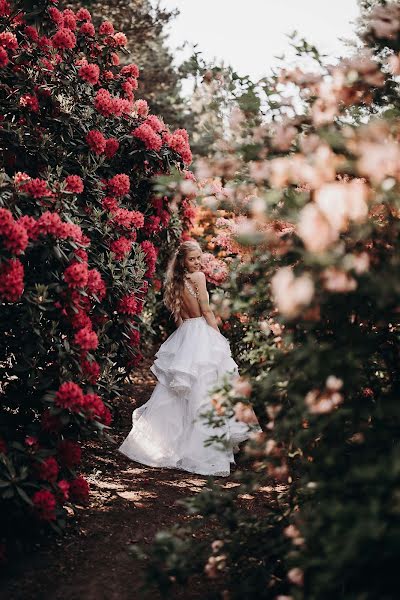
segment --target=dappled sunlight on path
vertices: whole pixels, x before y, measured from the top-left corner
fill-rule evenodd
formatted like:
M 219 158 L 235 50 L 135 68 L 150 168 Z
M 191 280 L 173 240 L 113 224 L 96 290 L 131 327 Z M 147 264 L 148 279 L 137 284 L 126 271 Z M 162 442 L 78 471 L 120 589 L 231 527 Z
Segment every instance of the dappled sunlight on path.
M 151 543 L 157 531 L 176 525 L 183 525 L 196 516 L 188 516 L 180 501 L 206 488 L 209 480 L 205 477 L 176 470 L 147 467 L 131 461 L 116 450 L 130 427 L 132 410 L 147 400 L 153 389 L 154 381 L 150 376 L 142 375 L 127 386 L 127 395 L 119 401 L 115 420 L 112 441 L 100 440 L 86 444 L 83 469 L 91 489 L 89 506 L 77 508 L 77 521 L 69 527 L 64 537 L 40 548 L 12 571 L 0 592 L 0 597 L 9 600 L 134 600 L 156 600 L 160 597 L 156 591 L 145 593 L 141 590 L 141 565 L 128 551 L 131 544 L 139 544 L 145 548 Z M 252 510 L 256 504 L 261 506 L 275 488 L 265 487 L 254 493 L 239 495 L 238 500 L 241 505 Z M 190 598 L 184 590 L 178 590 L 174 597 L 179 600 L 204 598 L 204 586 L 211 583 L 199 581 L 191 585 Z M 233 489 L 239 485 L 233 475 L 228 478 L 210 478 L 223 489 Z

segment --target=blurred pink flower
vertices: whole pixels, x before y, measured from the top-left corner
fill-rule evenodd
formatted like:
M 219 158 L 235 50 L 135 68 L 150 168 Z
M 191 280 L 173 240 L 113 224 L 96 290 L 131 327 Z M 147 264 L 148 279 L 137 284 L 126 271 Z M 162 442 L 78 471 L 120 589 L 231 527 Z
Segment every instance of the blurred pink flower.
M 357 281 L 346 272 L 336 267 L 330 267 L 325 269 L 322 275 L 323 280 L 325 289 L 332 292 L 343 293 L 354 291 L 357 287 Z
M 314 295 L 314 284 L 310 276 L 305 274 L 295 278 L 291 267 L 285 267 L 278 270 L 273 277 L 271 281 L 272 291 L 273 296 L 278 309 L 286 318 L 293 318 L 299 315 L 303 307 L 309 305 Z

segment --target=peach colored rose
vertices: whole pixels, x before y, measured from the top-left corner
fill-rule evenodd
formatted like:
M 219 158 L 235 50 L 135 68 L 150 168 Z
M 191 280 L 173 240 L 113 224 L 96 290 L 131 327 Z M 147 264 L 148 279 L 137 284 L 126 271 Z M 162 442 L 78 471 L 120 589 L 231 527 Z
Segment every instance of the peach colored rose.
M 272 278 L 271 283 L 273 297 L 279 311 L 285 316 L 289 318 L 293 318 L 299 315 L 302 309 L 310 303 L 314 295 L 314 284 L 310 276 L 305 274 L 295 278 L 293 271 L 290 267 L 285 267 L 278 270 Z

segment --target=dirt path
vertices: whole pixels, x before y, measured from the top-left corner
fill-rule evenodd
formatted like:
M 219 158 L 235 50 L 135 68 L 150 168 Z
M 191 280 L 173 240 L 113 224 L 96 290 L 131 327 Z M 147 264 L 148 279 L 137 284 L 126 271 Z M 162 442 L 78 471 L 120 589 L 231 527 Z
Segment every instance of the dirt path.
M 208 483 L 205 477 L 183 473 L 178 471 L 148 468 L 131 461 L 116 451 L 116 443 L 100 441 L 86 444 L 84 470 L 91 487 L 91 498 L 89 506 L 77 508 L 77 519 L 63 538 L 53 540 L 18 564 L 11 567 L 0 587 L 0 598 L 6 600 L 156 600 L 160 597 L 156 591 L 145 593 L 141 589 L 141 566 L 128 552 L 128 548 L 132 543 L 149 544 L 157 531 L 185 521 L 188 517 L 177 501 L 200 491 Z M 119 445 L 130 428 L 132 409 L 146 401 L 152 392 L 154 381 L 145 365 L 143 371 L 131 384 L 128 397 L 121 402 L 115 425 L 115 440 Z M 190 586 L 190 592 L 180 589 L 175 597 L 192 599 L 203 598 L 207 581 L 200 581 Z M 219 480 L 222 487 L 235 485 L 232 478 Z M 256 499 L 251 498 L 244 499 L 251 505 Z

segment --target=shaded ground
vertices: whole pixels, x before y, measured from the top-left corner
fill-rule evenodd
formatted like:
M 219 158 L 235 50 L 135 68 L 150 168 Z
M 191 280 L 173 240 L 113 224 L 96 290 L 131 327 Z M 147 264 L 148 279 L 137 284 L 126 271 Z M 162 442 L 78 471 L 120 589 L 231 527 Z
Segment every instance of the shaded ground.
M 91 500 L 89 506 L 77 508 L 77 518 L 61 539 L 55 539 L 28 556 L 17 565 L 10 567 L 5 579 L 0 585 L 0 598 L 10 600 L 156 600 L 160 597 L 156 591 L 145 593 L 141 590 L 141 576 L 142 566 L 128 552 L 128 547 L 135 542 L 145 546 L 151 542 L 156 532 L 178 523 L 183 523 L 189 518 L 177 501 L 200 491 L 208 483 L 205 477 L 172 470 L 147 468 L 131 461 L 115 450 L 130 429 L 132 409 L 146 401 L 152 392 L 154 381 L 145 364 L 144 371 L 127 386 L 128 396 L 120 403 L 120 411 L 115 424 L 115 443 L 101 441 L 88 443 L 85 450 L 84 472 L 91 486 Z M 178 590 L 174 597 L 178 599 L 197 599 L 204 598 L 209 581 L 192 581 L 190 590 Z M 267 491 L 259 492 L 258 497 L 244 496 L 239 500 L 253 510 L 262 510 Z M 221 487 L 233 487 L 238 484 L 232 478 L 218 478 Z

